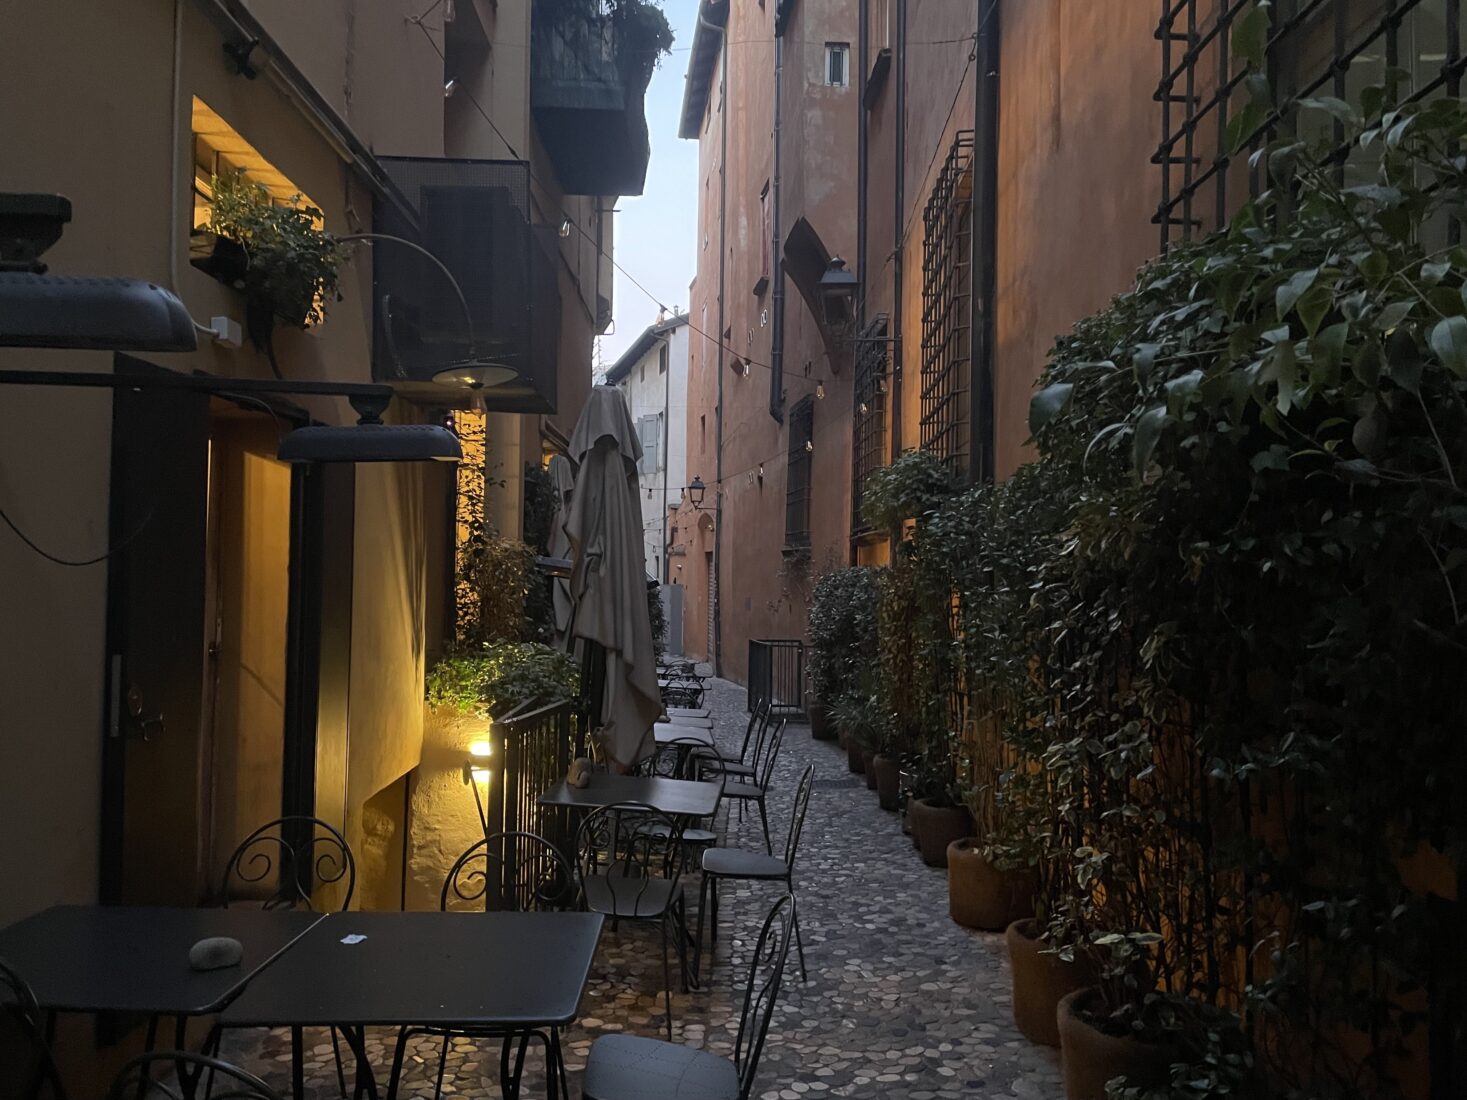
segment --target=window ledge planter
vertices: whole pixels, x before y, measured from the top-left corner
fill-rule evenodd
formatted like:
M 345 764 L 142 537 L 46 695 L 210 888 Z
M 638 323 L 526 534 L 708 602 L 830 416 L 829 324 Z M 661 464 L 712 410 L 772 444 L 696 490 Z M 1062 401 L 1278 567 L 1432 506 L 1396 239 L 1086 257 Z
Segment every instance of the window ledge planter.
M 960 926 L 994 932 L 1005 930 L 1011 923 L 1032 915 L 1033 907 L 1034 879 L 1027 870 L 999 870 L 984 856 L 975 838 L 965 837 L 953 841 L 947 848 L 950 917 Z
M 1147 1089 L 1164 1087 L 1170 1081 L 1170 1065 L 1184 1057 L 1173 1045 L 1147 1042 L 1137 1038 L 1115 1036 L 1105 1033 L 1088 1020 L 1084 1010 L 1099 994 L 1093 987 L 1071 992 L 1061 1000 L 1056 1010 L 1056 1023 L 1060 1039 L 1062 1068 L 1066 1100 L 1106 1100 L 1106 1083 L 1114 1077 L 1124 1077 L 1128 1087 Z
M 1032 1042 L 1058 1048 L 1061 1040 L 1058 1024 L 1058 1008 L 1061 1001 L 1072 992 L 1090 987 L 1094 977 L 1083 964 L 1065 961 L 1058 956 L 1047 952 L 1047 943 L 1040 938 L 1038 924 L 1032 918 L 1011 923 L 1006 930 L 1006 941 L 1012 970 L 1014 1018 L 1021 1033 Z
M 249 258 L 246 249 L 239 242 L 213 232 L 203 231 L 190 234 L 190 265 L 227 286 L 237 290 L 243 290 L 249 266 Z

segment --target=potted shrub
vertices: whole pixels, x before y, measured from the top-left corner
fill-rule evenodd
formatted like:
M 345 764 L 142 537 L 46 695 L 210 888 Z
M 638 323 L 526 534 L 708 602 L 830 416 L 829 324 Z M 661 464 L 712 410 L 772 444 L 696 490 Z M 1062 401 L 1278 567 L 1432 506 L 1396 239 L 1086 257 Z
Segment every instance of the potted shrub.
M 975 824 L 975 835 L 955 839 L 949 844 L 947 855 L 950 917 L 961 926 L 987 931 L 1003 931 L 1012 923 L 1032 915 L 1035 886 L 1033 871 L 1023 851 L 1005 844 L 998 829 L 996 800 L 991 785 L 974 785 L 966 791 L 964 801 Z
M 829 739 L 838 731 L 849 733 L 833 715 L 842 698 L 859 691 L 870 691 L 865 683 L 876 655 L 876 593 L 878 570 L 870 567 L 854 567 L 828 572 L 818 579 L 813 590 L 809 626 L 809 674 L 811 733 L 818 739 Z
M 956 777 L 959 736 L 950 730 L 944 729 L 928 740 L 927 748 L 914 762 L 912 775 L 913 783 L 907 810 L 916 843 L 925 864 L 936 867 L 947 867 L 949 845 L 973 833 L 973 818 L 964 802 Z
M 239 172 L 212 177 L 213 197 L 207 233 L 197 241 L 200 262 L 195 265 L 243 291 L 246 298 L 246 327 L 253 343 L 273 357 L 272 334 L 276 323 L 303 329 L 324 319 L 327 300 L 339 300 L 338 269 L 343 257 L 340 244 L 321 227 L 323 214 L 296 195 L 287 203 L 279 203 L 263 188 Z

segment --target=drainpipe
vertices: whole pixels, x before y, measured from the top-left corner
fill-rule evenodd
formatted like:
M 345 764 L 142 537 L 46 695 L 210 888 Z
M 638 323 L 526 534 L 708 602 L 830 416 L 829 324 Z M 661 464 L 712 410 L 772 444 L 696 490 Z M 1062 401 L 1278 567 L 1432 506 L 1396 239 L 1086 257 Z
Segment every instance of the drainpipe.
M 772 305 L 773 309 L 770 390 L 769 405 L 770 415 L 777 421 L 783 421 L 783 388 L 785 297 L 785 278 L 782 264 L 781 225 L 782 76 L 784 53 L 784 37 L 782 31 L 777 31 L 774 42 L 775 54 L 773 108 L 773 161 L 771 185 L 771 277 L 773 281 Z
M 868 143 L 869 112 L 865 106 L 869 71 L 868 56 L 870 48 L 870 25 L 869 5 L 863 1 L 858 9 L 857 76 L 858 121 L 857 132 L 857 227 L 856 266 L 861 292 L 855 320 L 858 335 L 865 332 L 867 298 L 871 291 L 867 259 Z M 857 541 L 853 535 L 849 540 L 849 565 L 856 566 L 858 559 Z M 851 532 L 855 531 L 858 517 L 854 514 L 855 498 L 853 490 L 852 501 Z M 858 399 L 859 394 L 853 394 L 853 402 Z M 855 442 L 853 438 L 853 465 Z
M 1000 22 L 1001 0 L 977 0 L 976 56 L 974 113 L 975 173 L 972 194 L 971 272 L 970 421 L 975 436 L 970 481 L 993 482 L 995 475 L 994 343 L 995 339 L 999 92 L 1001 53 Z
M 663 487 L 661 517 L 661 529 L 662 557 L 660 582 L 664 587 L 668 584 L 670 576 L 668 525 L 670 455 L 670 386 L 673 370 L 672 355 L 673 345 L 672 334 L 663 335 L 662 342 L 668 352 L 668 363 L 665 375 L 664 410 L 664 433 L 661 452 Z
M 904 356 L 903 323 L 905 183 L 906 123 L 906 62 L 907 0 L 896 0 L 897 23 L 894 47 L 895 57 L 895 100 L 894 219 L 895 252 L 894 257 L 892 329 L 892 458 L 896 458 L 902 451 L 902 420 Z
M 728 108 L 727 97 L 729 52 L 727 28 L 717 28 L 720 34 L 720 157 L 718 301 L 717 341 L 718 346 L 717 373 L 715 503 L 714 596 L 711 612 L 713 621 L 713 651 L 711 655 L 715 674 L 721 676 L 723 671 L 721 613 L 723 595 L 722 558 L 724 493 L 723 488 L 723 429 L 725 358 L 726 351 L 724 339 L 725 321 L 726 229 L 727 184 L 726 161 L 728 146 Z

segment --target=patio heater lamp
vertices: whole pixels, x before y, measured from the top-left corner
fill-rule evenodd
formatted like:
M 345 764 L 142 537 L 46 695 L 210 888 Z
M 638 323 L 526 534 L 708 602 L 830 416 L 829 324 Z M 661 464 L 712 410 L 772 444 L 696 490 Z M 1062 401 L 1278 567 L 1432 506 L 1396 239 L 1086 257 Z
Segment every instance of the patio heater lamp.
M 696 510 L 700 511 L 705 497 L 706 487 L 700 477 L 695 475 L 693 480 L 686 490 L 689 501 Z

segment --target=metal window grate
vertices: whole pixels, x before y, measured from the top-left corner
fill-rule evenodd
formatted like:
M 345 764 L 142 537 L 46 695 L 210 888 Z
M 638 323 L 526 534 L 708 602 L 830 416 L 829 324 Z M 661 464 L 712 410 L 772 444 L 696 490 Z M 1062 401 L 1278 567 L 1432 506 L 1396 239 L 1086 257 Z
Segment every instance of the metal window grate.
M 1230 153 L 1229 124 L 1248 100 L 1244 67 L 1231 56 L 1232 29 L 1253 7 L 1256 0 L 1163 0 L 1156 36 L 1161 44 L 1162 76 L 1155 98 L 1161 107 L 1162 139 L 1153 160 L 1161 169 L 1161 195 L 1156 216 L 1162 248 L 1223 226 L 1242 197 L 1256 193 L 1263 180 L 1247 166 L 1248 157 L 1279 128 L 1296 126 L 1296 119 L 1270 114 L 1251 133 L 1238 135 L 1238 153 Z M 1355 102 L 1363 88 L 1384 83 L 1387 69 L 1399 69 L 1408 75 L 1401 95 L 1412 98 L 1459 94 L 1464 60 L 1462 52 L 1462 0 L 1277 0 L 1272 9 L 1267 74 L 1277 104 L 1322 93 Z
M 811 463 L 811 448 L 813 441 L 814 397 L 806 396 L 791 409 L 789 420 L 786 503 L 785 547 L 790 548 L 808 547 L 810 540 Z
M 970 324 L 972 204 L 974 135 L 972 130 L 958 131 L 924 210 L 923 287 L 920 433 L 922 447 L 947 462 L 959 478 L 967 477 L 971 448 L 969 409 L 971 379 Z
M 870 525 L 862 518 L 861 509 L 864 483 L 869 475 L 884 463 L 886 442 L 886 382 L 888 355 L 887 343 L 888 317 L 880 314 L 862 329 L 854 361 L 852 525 L 853 534 L 859 536 L 871 531 Z

